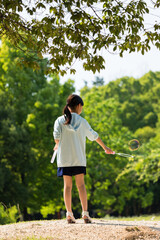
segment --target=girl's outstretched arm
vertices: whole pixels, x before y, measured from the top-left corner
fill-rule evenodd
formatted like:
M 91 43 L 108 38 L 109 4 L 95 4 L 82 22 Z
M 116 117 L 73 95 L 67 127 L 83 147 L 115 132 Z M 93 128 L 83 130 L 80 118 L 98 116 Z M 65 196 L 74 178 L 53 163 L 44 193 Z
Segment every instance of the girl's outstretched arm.
M 104 144 L 100 137 L 99 136 L 96 140 L 96 141 L 104 150 L 104 152 L 105 150 L 107 154 L 113 154 L 114 152 Z

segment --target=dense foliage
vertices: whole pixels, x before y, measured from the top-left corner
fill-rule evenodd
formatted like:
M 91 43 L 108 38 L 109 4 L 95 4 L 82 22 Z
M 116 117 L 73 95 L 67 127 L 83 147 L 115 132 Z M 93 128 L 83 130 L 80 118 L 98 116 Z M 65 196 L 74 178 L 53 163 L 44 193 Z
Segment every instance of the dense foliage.
M 0 51 L 1 58 L 0 61 L 0 201 L 7 205 L 15 205 L 19 204 L 22 213 L 26 220 L 28 209 L 31 214 L 33 208 L 34 212 L 40 212 L 40 209 L 51 201 L 54 207 L 53 213 L 62 207 L 63 200 L 61 194 L 62 190 L 58 191 L 61 187 L 63 182 L 55 180 L 56 172 L 56 168 L 49 164 L 53 149 L 53 125 L 54 121 L 62 111 L 62 107 L 65 103 L 67 96 L 74 91 L 73 83 L 70 79 L 62 85 L 57 76 L 50 76 L 48 82 L 44 72 L 46 67 L 47 61 L 43 60 L 40 70 L 34 72 L 31 68 L 24 66 L 19 66 L 18 61 L 21 56 L 25 57 L 25 54 L 12 48 L 8 42 L 3 42 Z
M 100 0 L 102 1 L 94 0 L 38 0 L 6 0 L 0 2 L 0 37 L 5 35 L 11 40 L 13 44 L 19 48 L 22 40 L 26 47 L 25 51 L 28 53 L 28 59 L 21 59 L 35 67 L 39 64 L 34 60 L 37 53 L 42 57 L 43 54 L 49 54 L 50 58 L 50 70 L 64 74 L 68 68 L 72 72 L 76 72 L 72 67 L 75 59 L 79 59 L 83 61 L 83 66 L 85 70 L 99 71 L 105 67 L 104 58 L 100 50 L 105 49 L 111 52 L 115 52 L 122 56 L 125 51 L 133 52 L 138 50 L 143 54 L 150 49 L 150 47 L 153 43 L 159 50 L 160 46 L 160 28 L 159 17 L 156 11 L 160 6 L 160 0 L 151 1 L 137 0 Z M 153 18 L 148 23 L 148 16 Z
M 92 89 L 86 86 L 80 91 L 85 103 L 83 115 L 107 145 L 117 152 L 131 153 L 128 144 L 129 140 L 136 138 L 140 141 L 140 148 L 133 153 L 134 159 L 110 155 L 106 155 L 96 142 L 87 142 L 87 170 L 86 183 L 88 191 L 89 208 L 94 216 L 103 216 L 107 214 L 118 215 L 135 215 L 143 213 L 159 212 L 160 190 L 159 186 L 160 180 L 160 130 L 160 72 L 150 72 L 139 79 L 124 77 L 105 85 L 103 79 L 95 78 Z M 75 91 L 73 81 L 69 80 L 62 85 L 57 75 L 46 76 L 45 71 L 47 60 L 42 60 L 40 70 L 34 71 L 29 67 L 19 65 L 19 58 L 26 57 L 25 53 L 13 48 L 7 41 L 2 41 L 0 52 L 1 56 L 0 63 L 0 200 L 3 204 L 0 208 L 0 222 L 3 224 L 18 218 L 25 219 L 39 217 L 45 217 L 56 214 L 64 210 L 63 195 L 63 180 L 56 177 L 56 163 L 50 164 L 54 143 L 52 134 L 54 121 L 62 112 L 67 96 Z M 73 210 L 79 214 L 81 210 L 77 189 L 73 187 Z
M 86 117 L 91 124 L 98 132 L 107 145 L 117 152 L 133 153 L 129 149 L 128 142 L 133 138 L 137 138 L 140 142 L 140 148 L 134 152 L 134 159 L 127 159 L 117 156 L 106 156 L 97 145 L 88 144 L 88 158 L 89 174 L 87 178 L 89 182 L 88 188 L 91 195 L 90 202 L 100 214 L 105 213 L 128 215 L 133 215 L 144 213 L 156 212 L 160 211 L 159 205 L 160 195 L 159 185 L 160 181 L 160 150 L 159 146 L 160 106 L 159 98 L 160 90 L 160 72 L 150 72 L 139 79 L 125 77 L 109 83 L 105 86 L 89 88 L 86 86 L 81 90 L 81 94 L 84 98 L 85 104 L 84 112 Z

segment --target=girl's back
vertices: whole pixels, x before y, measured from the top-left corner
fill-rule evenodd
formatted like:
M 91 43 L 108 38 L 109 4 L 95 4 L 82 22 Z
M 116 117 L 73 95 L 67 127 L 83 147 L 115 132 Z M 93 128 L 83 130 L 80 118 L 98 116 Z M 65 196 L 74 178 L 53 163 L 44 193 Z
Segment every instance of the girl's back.
M 65 125 L 65 117 L 63 116 L 59 117 L 55 122 L 54 131 L 54 138 L 59 140 L 58 154 L 58 158 L 57 163 L 58 163 L 58 167 L 77 166 L 86 166 L 86 162 L 85 147 L 86 137 L 88 137 L 91 141 L 95 140 L 98 136 L 98 135 L 90 126 L 86 120 L 76 113 L 72 113 L 72 116 L 70 124 Z

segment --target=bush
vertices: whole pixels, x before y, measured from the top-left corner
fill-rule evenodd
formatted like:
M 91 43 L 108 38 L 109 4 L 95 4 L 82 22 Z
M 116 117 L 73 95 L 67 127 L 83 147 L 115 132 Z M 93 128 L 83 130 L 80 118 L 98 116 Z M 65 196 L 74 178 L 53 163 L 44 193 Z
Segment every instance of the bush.
M 0 206 L 0 224 L 4 224 L 13 223 L 17 222 L 17 221 L 19 217 L 19 215 L 18 210 L 16 206 L 11 206 L 13 207 L 8 208 L 1 203 Z

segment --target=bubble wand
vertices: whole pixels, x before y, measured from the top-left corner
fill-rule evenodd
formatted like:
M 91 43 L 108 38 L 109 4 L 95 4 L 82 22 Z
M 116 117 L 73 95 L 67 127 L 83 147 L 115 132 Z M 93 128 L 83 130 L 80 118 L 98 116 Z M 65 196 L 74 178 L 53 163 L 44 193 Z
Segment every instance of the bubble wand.
M 129 144 L 129 149 L 132 151 L 134 151 L 138 149 L 140 145 L 139 141 L 137 139 L 133 139 L 129 141 L 128 146 Z M 123 157 L 127 157 L 134 158 L 134 156 L 129 154 L 123 153 L 117 153 L 114 151 L 111 153 L 107 153 L 107 151 L 104 152 L 107 154 L 111 154 L 115 155 L 116 154 Z
M 51 159 L 51 163 L 54 163 L 54 161 L 56 157 L 57 153 L 57 149 L 56 149 L 53 154 Z
M 129 154 L 123 153 L 119 153 L 113 152 L 109 154 L 115 155 L 116 154 L 123 157 L 129 157 L 134 158 L 134 156 Z M 105 152 L 107 154 L 108 154 L 106 150 Z

